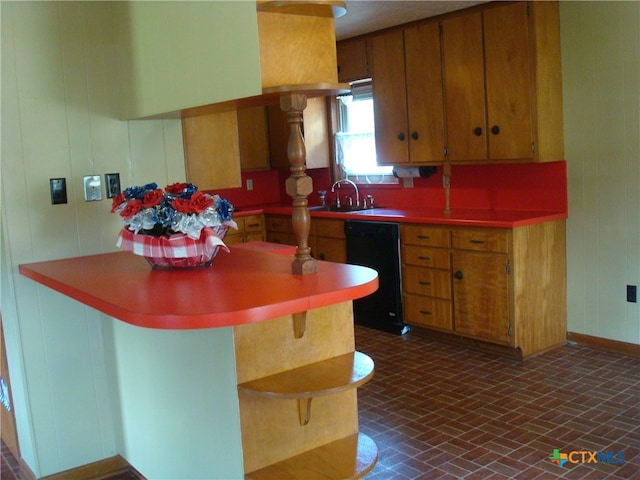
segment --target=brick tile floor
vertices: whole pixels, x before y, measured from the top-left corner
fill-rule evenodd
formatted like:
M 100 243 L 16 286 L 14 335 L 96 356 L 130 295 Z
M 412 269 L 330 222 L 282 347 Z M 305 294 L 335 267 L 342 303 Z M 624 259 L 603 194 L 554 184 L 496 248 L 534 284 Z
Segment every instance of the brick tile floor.
M 374 379 L 359 389 L 360 430 L 374 439 L 379 449 L 379 462 L 368 476 L 367 480 L 488 479 L 640 479 L 640 358 L 615 354 L 580 346 L 565 346 L 523 361 L 519 361 L 434 341 L 414 333 L 398 336 L 356 326 L 357 349 L 371 356 L 377 365 Z M 567 454 L 574 451 L 624 452 L 624 463 L 566 463 L 561 467 L 549 459 L 555 449 Z

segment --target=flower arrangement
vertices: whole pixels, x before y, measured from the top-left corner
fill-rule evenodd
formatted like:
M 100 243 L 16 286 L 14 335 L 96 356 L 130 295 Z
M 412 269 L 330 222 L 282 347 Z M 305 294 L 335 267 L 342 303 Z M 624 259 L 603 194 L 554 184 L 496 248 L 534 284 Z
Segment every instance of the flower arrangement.
M 150 183 L 141 187 L 137 186 L 127 188 L 113 199 L 111 212 L 119 214 L 123 219 L 126 228 L 136 233 L 157 236 L 183 233 L 194 240 L 199 238 L 203 228 L 219 226 L 225 224 L 236 227 L 234 221 L 232 225 L 233 206 L 229 201 L 218 196 L 200 192 L 196 186 L 190 183 L 176 183 L 166 186 L 164 190 L 158 188 L 157 183 Z
M 189 268 L 210 266 L 219 248 L 229 251 L 222 239 L 230 227 L 238 229 L 232 218 L 234 209 L 229 201 L 218 196 L 200 192 L 192 183 L 175 183 L 160 190 L 155 182 L 141 186 L 128 187 L 113 199 L 111 212 L 119 214 L 123 219 L 124 227 L 118 236 L 116 246 L 145 257 L 154 268 Z

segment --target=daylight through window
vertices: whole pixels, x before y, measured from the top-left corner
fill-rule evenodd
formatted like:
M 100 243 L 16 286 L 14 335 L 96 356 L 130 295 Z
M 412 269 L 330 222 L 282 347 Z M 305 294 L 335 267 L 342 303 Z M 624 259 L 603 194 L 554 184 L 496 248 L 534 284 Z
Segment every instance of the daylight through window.
M 392 176 L 392 167 L 376 165 L 375 130 L 373 100 L 371 81 L 367 81 L 352 84 L 352 94 L 338 97 L 339 130 L 336 134 L 336 158 L 343 177 L 348 178 L 359 183 L 396 183 L 397 179 Z

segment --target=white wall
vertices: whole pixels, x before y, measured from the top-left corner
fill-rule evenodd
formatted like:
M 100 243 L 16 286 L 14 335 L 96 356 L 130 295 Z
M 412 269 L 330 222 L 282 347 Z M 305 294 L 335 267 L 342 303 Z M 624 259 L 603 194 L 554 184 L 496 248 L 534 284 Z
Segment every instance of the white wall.
M 625 342 L 640 344 L 640 303 L 626 303 L 626 285 L 640 285 L 640 2 L 589 2 L 564 1 L 560 3 L 566 160 L 568 165 L 569 218 L 567 225 L 568 297 L 568 331 Z
M 155 181 L 164 184 L 185 179 L 181 126 L 179 119 L 127 122 L 117 120 L 118 87 L 115 78 L 119 47 L 114 38 L 110 2 L 0 2 L 2 26 L 2 211 L 2 308 L 22 457 L 37 476 L 44 476 L 116 454 L 118 434 L 113 417 L 119 415 L 108 379 L 109 359 L 104 350 L 103 331 L 110 319 L 17 274 L 18 264 L 113 251 L 120 220 L 110 213 L 110 201 L 85 202 L 81 188 L 83 175 L 119 172 L 124 186 Z M 66 176 L 69 201 L 66 205 L 50 205 L 49 178 Z

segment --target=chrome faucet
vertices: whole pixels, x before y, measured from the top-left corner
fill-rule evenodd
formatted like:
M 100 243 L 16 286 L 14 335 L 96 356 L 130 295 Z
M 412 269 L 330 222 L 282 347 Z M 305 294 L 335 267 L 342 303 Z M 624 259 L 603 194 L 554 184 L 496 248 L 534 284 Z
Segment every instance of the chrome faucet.
M 355 192 L 356 202 L 356 206 L 360 206 L 360 200 L 359 191 L 357 185 L 353 181 L 346 179 L 342 179 L 335 182 L 334 183 L 331 188 L 331 192 L 335 192 L 336 187 L 340 190 L 340 184 L 345 183 L 349 184 L 354 188 Z M 339 192 L 336 196 L 336 206 L 339 207 L 341 206 Z

